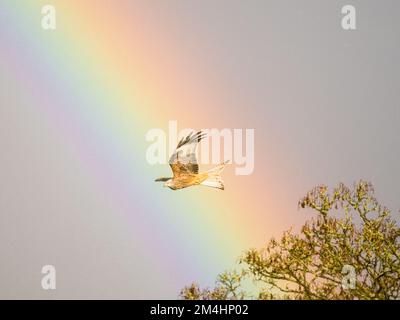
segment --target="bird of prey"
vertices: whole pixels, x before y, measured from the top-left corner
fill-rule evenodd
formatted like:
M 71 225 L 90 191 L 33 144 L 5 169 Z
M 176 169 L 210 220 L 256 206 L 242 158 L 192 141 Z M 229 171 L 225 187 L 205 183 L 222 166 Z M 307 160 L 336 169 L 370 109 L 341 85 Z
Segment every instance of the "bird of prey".
M 224 185 L 220 175 L 224 167 L 227 162 L 222 163 L 209 171 L 199 173 L 199 168 L 196 157 L 196 148 L 199 142 L 204 138 L 205 134 L 200 131 L 195 134 L 193 132 L 180 140 L 174 153 L 170 158 L 169 163 L 173 173 L 173 177 L 167 177 L 169 178 L 162 177 L 155 180 L 157 182 L 165 182 L 163 187 L 168 187 L 173 190 L 180 189 L 196 185 L 202 185 L 219 189 L 224 190 Z

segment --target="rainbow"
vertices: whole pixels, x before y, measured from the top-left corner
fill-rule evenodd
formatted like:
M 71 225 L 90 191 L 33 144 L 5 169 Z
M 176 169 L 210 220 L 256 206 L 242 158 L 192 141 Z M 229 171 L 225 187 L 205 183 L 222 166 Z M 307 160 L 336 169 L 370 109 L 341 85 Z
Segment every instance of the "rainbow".
M 10 80 L 10 85 L 19 88 L 22 98 L 48 122 L 89 174 L 99 196 L 108 198 L 113 208 L 112 214 L 123 224 L 129 224 L 134 238 L 147 256 L 149 274 L 160 274 L 156 286 L 167 288 L 171 298 L 176 297 L 181 287 L 194 280 L 209 286 L 219 272 L 234 266 L 236 259 L 245 248 L 261 246 L 269 236 L 278 233 L 271 218 L 282 210 L 272 182 L 261 172 L 268 163 L 268 154 L 256 150 L 263 143 L 257 140 L 257 127 L 255 132 L 256 146 L 255 172 L 250 176 L 235 176 L 233 167 L 224 171 L 225 191 L 196 188 L 173 192 L 153 182 L 155 177 L 169 174 L 168 166 L 150 166 L 144 157 L 149 143 L 145 141 L 145 133 L 152 128 L 167 128 L 169 120 L 178 120 L 178 125 L 191 128 L 251 127 L 248 122 L 243 122 L 240 115 L 229 112 L 228 105 L 217 105 L 219 92 L 216 88 L 197 91 L 199 84 L 206 84 L 207 71 L 190 63 L 190 38 L 179 44 L 179 35 L 172 25 L 169 29 L 160 27 L 158 13 L 146 8 L 146 1 L 140 4 L 127 1 L 114 2 L 93 0 L 77 1 L 2 1 L 1 8 L 2 29 L 0 69 Z M 40 7 L 51 2 L 57 7 L 57 30 L 45 31 L 40 28 Z M 163 21 L 163 26 L 169 26 L 168 21 Z

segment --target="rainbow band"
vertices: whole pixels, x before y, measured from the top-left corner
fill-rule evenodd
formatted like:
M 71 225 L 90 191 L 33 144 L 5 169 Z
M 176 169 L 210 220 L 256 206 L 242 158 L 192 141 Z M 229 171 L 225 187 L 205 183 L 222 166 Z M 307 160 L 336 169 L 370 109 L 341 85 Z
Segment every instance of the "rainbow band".
M 175 192 L 162 188 L 153 178 L 170 174 L 168 166 L 151 166 L 146 163 L 145 155 L 148 144 L 144 138 L 147 130 L 158 127 L 167 129 L 168 121 L 176 118 L 179 124 L 195 128 L 226 127 L 226 123 L 240 123 L 240 115 L 229 113 L 229 106 L 221 106 L 217 111 L 211 102 L 218 93 L 210 92 L 209 96 L 186 107 L 189 95 L 195 91 L 196 81 L 188 82 L 191 72 L 185 65 L 181 65 L 179 44 L 168 38 L 168 30 L 157 29 L 157 21 L 148 20 L 151 15 L 143 1 L 141 5 L 122 1 L 117 5 L 110 1 L 70 1 L 61 1 L 2 1 L 0 5 L 2 24 L 1 36 L 0 69 L 10 80 L 10 85 L 19 88 L 23 99 L 47 121 L 65 142 L 65 147 L 77 157 L 93 182 L 99 197 L 108 197 L 113 206 L 113 215 L 123 224 L 129 222 L 136 241 L 142 247 L 141 254 L 146 255 L 150 275 L 156 273 L 160 275 L 153 285 L 169 289 L 172 299 L 179 288 L 193 280 L 210 285 L 217 273 L 231 267 L 243 249 L 261 245 L 272 229 L 266 210 L 274 209 L 274 200 L 268 202 L 265 196 L 274 186 L 267 186 L 257 169 L 252 176 L 235 177 L 229 167 L 223 174 L 226 187 L 224 192 L 200 187 Z M 57 31 L 43 31 L 40 27 L 40 7 L 51 2 L 57 7 Z M 256 153 L 256 166 L 266 159 L 265 155 Z M 194 112 L 200 105 L 202 110 Z M 169 49 L 162 52 L 160 48 Z

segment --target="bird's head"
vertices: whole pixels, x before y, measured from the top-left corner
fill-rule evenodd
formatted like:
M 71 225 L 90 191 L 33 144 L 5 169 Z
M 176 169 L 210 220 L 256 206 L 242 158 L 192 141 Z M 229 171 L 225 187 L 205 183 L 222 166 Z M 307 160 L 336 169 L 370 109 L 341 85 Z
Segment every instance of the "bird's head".
M 163 178 L 159 178 L 154 181 L 159 182 L 164 182 L 163 186 L 166 187 L 170 187 L 168 188 L 174 189 L 174 185 L 172 179 L 173 178 L 169 178 L 161 177 Z
M 172 189 L 175 189 L 174 186 L 172 179 L 170 179 L 166 181 L 163 186 L 166 187 L 168 187 Z

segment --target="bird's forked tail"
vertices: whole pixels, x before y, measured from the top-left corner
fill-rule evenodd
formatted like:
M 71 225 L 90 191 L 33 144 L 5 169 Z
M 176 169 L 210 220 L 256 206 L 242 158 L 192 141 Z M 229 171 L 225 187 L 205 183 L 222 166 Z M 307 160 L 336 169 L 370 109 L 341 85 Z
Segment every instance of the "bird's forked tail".
M 206 172 L 207 176 L 206 180 L 205 180 L 200 184 L 207 186 L 224 190 L 224 186 L 223 181 L 220 175 L 228 161 L 222 163 L 214 168 Z

